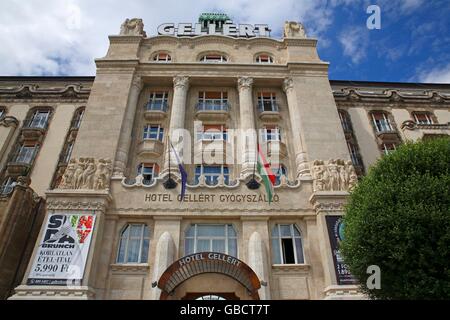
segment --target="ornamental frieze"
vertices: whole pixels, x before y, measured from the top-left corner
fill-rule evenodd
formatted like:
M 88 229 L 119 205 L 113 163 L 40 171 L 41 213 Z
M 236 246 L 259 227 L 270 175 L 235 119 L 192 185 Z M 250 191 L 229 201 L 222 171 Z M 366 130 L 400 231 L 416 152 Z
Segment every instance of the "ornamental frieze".
M 331 159 L 327 161 L 319 160 L 314 161 L 312 166 L 313 176 L 313 187 L 314 191 L 344 191 L 351 190 L 356 184 L 358 180 L 356 172 L 352 163 L 350 160 L 345 161 L 340 159 Z
M 112 163 L 110 159 L 78 158 L 80 159 L 71 159 L 64 173 L 58 189 L 80 189 L 103 190 L 107 190 L 109 187 L 109 182 L 112 170 Z

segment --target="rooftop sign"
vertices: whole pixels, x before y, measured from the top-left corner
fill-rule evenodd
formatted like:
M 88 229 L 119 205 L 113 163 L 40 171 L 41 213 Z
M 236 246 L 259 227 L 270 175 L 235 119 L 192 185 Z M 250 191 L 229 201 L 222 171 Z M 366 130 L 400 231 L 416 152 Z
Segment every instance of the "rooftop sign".
M 243 37 L 247 38 L 258 37 L 270 37 L 270 30 L 267 24 L 258 24 L 254 25 L 246 24 L 235 24 L 229 19 L 225 20 L 224 17 L 229 18 L 225 15 L 213 14 L 202 14 L 198 23 L 193 24 L 189 23 L 179 23 L 177 26 L 173 23 L 167 23 L 161 24 L 158 28 L 158 35 L 187 36 L 214 35 L 222 35 L 234 37 Z

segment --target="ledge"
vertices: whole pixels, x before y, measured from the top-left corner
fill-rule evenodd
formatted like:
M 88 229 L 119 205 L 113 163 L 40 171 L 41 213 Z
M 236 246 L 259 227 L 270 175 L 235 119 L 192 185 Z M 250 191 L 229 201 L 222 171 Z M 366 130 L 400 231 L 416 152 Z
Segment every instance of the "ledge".
M 274 264 L 273 263 L 272 268 L 274 271 L 293 272 L 304 271 L 309 271 L 311 267 L 309 264 Z
M 124 264 L 120 264 L 116 263 L 118 264 L 111 264 L 110 267 L 111 271 L 116 272 L 144 273 L 148 271 L 149 269 L 149 264 L 147 263 L 136 263 Z

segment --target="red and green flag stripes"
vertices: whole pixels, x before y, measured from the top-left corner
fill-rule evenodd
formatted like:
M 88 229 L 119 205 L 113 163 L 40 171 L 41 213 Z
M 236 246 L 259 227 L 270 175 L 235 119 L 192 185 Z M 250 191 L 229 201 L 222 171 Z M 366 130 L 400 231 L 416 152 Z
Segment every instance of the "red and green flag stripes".
M 257 170 L 262 179 L 267 195 L 269 203 L 271 204 L 274 193 L 274 185 L 276 180 L 276 176 L 275 175 L 272 171 L 269 163 L 267 162 L 259 144 L 258 145 Z

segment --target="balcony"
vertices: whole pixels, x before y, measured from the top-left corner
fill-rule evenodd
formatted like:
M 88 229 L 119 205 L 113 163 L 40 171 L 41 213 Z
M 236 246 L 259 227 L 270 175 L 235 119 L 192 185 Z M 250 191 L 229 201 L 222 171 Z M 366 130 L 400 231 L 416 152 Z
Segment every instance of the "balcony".
M 228 102 L 221 100 L 210 99 L 206 99 L 196 105 L 196 115 L 197 119 L 204 121 L 220 122 L 224 122 L 228 119 L 229 113 L 229 106 Z
M 137 147 L 137 153 L 139 157 L 158 157 L 162 155 L 164 151 L 164 145 L 162 141 L 155 139 L 145 139 L 140 142 Z
M 26 140 L 39 140 L 44 136 L 48 126 L 48 122 L 47 119 L 26 119 L 22 128 L 22 135 L 25 141 Z
M 271 140 L 273 141 L 267 141 L 267 156 L 272 159 L 270 160 L 272 161 L 278 158 L 279 160 L 284 159 L 288 157 L 287 147 L 285 143 L 281 141 Z
M 149 101 L 144 107 L 144 116 L 146 120 L 153 121 L 158 121 L 162 120 L 166 117 L 168 108 L 168 104 L 167 101 Z
M 277 103 L 269 101 L 265 101 L 263 102 L 259 102 L 257 106 L 257 108 L 259 112 L 259 116 L 262 121 L 267 122 L 275 122 L 280 121 L 281 117 Z

